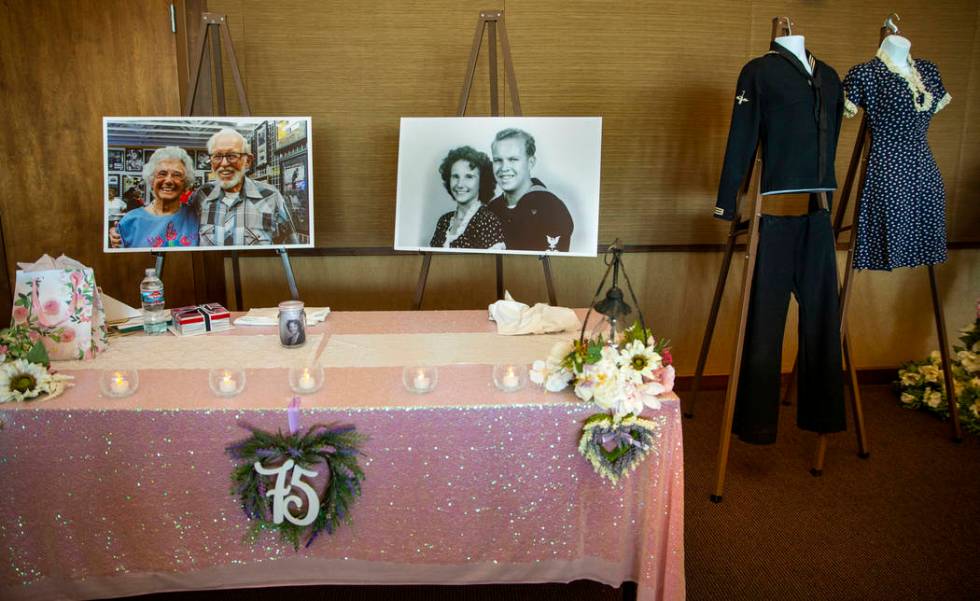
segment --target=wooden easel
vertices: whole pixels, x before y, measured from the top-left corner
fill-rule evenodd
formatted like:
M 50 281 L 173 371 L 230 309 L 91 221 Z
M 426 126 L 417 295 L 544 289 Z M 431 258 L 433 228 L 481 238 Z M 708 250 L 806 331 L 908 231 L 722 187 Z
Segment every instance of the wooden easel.
M 847 267 L 841 292 L 841 327 L 842 337 L 846 336 L 846 316 L 855 270 L 854 266 L 855 240 L 854 224 L 842 227 L 856 173 L 860 172 L 854 210 L 854 220 L 860 212 L 861 198 L 866 178 L 871 137 L 867 114 L 863 113 L 855 145 L 839 200 L 839 205 L 834 221 L 834 231 L 837 236 L 844 231 L 853 230 L 847 243 Z M 937 284 L 934 266 L 930 263 L 927 267 L 931 291 L 931 295 L 940 349 L 944 381 L 950 413 L 951 435 L 953 442 L 960 443 L 962 439 L 958 405 L 950 366 L 948 337 Z M 900 33 L 895 21 L 900 17 L 893 13 L 886 18 L 880 30 L 879 45 L 887 36 Z M 845 344 L 845 354 L 851 351 Z
M 715 488 L 710 497 L 713 502 L 720 502 L 722 498 L 735 405 L 746 333 L 746 327 L 759 242 L 759 228 L 762 212 L 762 170 L 761 149 L 757 149 L 755 158 L 744 181 L 740 197 L 747 196 L 754 174 L 757 175 L 755 187 L 755 200 L 751 216 L 745 220 L 734 218 L 729 234 L 706 328 L 698 360 L 686 417 L 693 417 L 693 406 L 698 392 L 713 334 L 738 236 L 747 234 L 746 263 L 742 285 L 740 316 L 732 367 L 727 386 L 716 471 Z M 852 390 L 851 399 L 855 415 L 863 415 L 852 364 L 848 361 L 849 353 L 845 351 L 844 355 Z M 818 434 L 818 444 L 811 473 L 816 476 L 821 475 L 826 451 L 827 434 Z M 792 23 L 788 17 L 777 17 L 773 19 L 771 39 L 791 34 Z M 859 452 L 865 455 L 863 418 L 854 424 L 858 432 Z M 828 208 L 829 204 L 826 192 L 818 192 L 821 207 Z
M 482 10 L 479 15 L 457 111 L 457 116 L 464 116 L 473 82 L 484 31 L 487 31 L 491 116 L 500 116 L 497 65 L 497 31 L 499 26 L 500 47 L 509 87 L 513 114 L 522 117 L 522 112 L 515 73 L 512 61 L 504 18 L 503 10 Z M 413 310 L 420 311 L 433 253 L 422 252 L 423 260 L 413 303 Z M 556 306 L 557 302 L 550 264 L 549 255 L 541 255 L 541 259 L 550 305 Z M 495 258 L 496 270 L 496 295 L 499 300 L 504 297 L 503 266 L 503 255 L 497 254 Z
M 210 49 L 210 68 L 211 78 L 215 83 L 218 115 L 227 115 L 222 62 L 222 38 L 226 46 L 243 117 L 251 114 L 234 48 L 227 26 L 226 16 L 221 14 L 205 12 L 201 14 L 203 29 L 198 44 L 196 53 L 192 55 L 197 57 L 190 84 L 190 91 L 182 113 L 187 116 L 192 115 L 199 88 L 201 71 L 206 51 Z M 299 300 L 299 294 L 287 250 L 280 247 L 275 250 L 281 259 L 284 272 L 292 299 Z M 235 301 L 237 310 L 242 310 L 243 306 L 239 252 L 233 249 L 231 253 Z M 158 269 L 162 269 L 162 257 L 158 255 L 157 259 Z M 215 114 L 213 105 L 210 114 Z

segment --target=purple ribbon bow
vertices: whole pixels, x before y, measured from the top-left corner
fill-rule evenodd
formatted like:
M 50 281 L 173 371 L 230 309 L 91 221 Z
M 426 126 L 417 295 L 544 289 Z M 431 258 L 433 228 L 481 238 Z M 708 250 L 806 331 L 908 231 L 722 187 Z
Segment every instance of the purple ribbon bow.
M 647 450 L 648 446 L 642 442 L 636 439 L 627 431 L 621 430 L 603 433 L 600 438 L 601 445 L 608 451 L 624 444 L 628 446 L 635 446 L 643 450 Z M 610 443 L 615 443 L 615 445 L 610 446 Z
M 299 396 L 293 396 L 289 404 L 287 410 L 288 426 L 291 434 L 295 434 L 300 430 L 299 421 L 299 411 L 301 400 Z

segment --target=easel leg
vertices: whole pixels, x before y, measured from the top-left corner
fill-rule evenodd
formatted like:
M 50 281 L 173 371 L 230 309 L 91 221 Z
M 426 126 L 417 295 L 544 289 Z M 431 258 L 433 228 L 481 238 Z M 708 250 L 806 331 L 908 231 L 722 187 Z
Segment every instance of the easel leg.
M 292 300 L 299 300 L 299 293 L 289 259 L 288 252 L 283 247 L 276 250 L 280 256 L 290 292 Z
M 789 375 L 789 379 L 786 386 L 783 396 L 781 400 L 782 405 L 787 406 L 791 405 L 797 388 L 798 378 L 798 359 L 794 359 L 793 367 Z
M 952 440 L 956 443 L 962 442 L 962 437 L 959 419 L 959 413 L 958 400 L 956 396 L 949 354 L 949 347 L 944 317 L 936 279 L 934 265 L 928 265 L 928 273 L 930 282 L 933 306 L 936 323 L 945 386 L 950 414 Z
M 856 371 L 850 356 L 852 356 L 849 337 L 845 333 L 843 337 L 843 350 L 845 365 L 849 379 L 851 395 L 850 398 L 852 409 L 854 426 L 857 438 L 858 448 L 858 456 L 863 459 L 870 457 L 866 432 L 859 386 Z
M 231 256 L 233 275 L 234 294 L 236 306 L 236 310 L 240 311 L 244 310 L 244 306 L 242 292 L 242 287 L 240 263 L 238 251 L 232 251 Z
M 692 386 L 687 403 L 687 411 L 683 413 L 684 417 L 693 418 L 696 401 L 710 348 L 712 338 L 725 288 L 737 237 L 737 220 L 732 226 L 724 253 L 721 267 L 713 298 L 708 320 L 700 349 Z
M 423 260 L 413 303 L 413 310 L 421 310 L 422 301 L 426 284 L 432 256 L 430 253 L 423 253 Z
M 818 435 L 818 442 L 814 464 L 810 471 L 813 476 L 818 477 L 822 475 L 828 439 L 828 434 L 822 433 Z
M 162 279 L 162 275 L 164 266 L 165 258 L 165 254 L 162 252 L 154 252 L 155 260 L 155 271 L 158 278 Z
M 553 282 L 549 256 L 546 255 L 541 257 L 542 264 L 545 278 L 549 301 L 550 306 L 557 306 L 557 301 L 556 294 Z
M 852 226 L 845 266 L 845 272 L 840 293 L 840 327 L 844 365 L 848 378 L 854 425 L 858 444 L 858 456 L 865 459 L 870 457 L 870 452 L 864 420 L 859 384 L 853 359 L 853 355 L 847 330 L 847 313 L 851 291 L 853 285 L 856 232 Z M 863 183 L 858 185 L 858 198 L 854 208 L 857 215 L 860 208 L 860 196 L 863 191 Z M 862 170 L 862 183 L 866 172 Z M 842 196 L 842 203 L 848 197 Z
M 746 329 L 758 249 L 762 199 L 761 194 L 757 192 L 748 242 L 745 271 L 742 288 L 740 318 L 731 373 L 729 378 L 723 415 L 716 469 L 714 491 L 710 498 L 712 502 L 719 503 L 722 499 L 728 455 L 731 441 L 731 434 L 743 352 L 746 335 Z
M 503 262 L 503 256 L 499 254 L 495 256 L 496 284 L 496 294 L 498 300 L 504 298 Z

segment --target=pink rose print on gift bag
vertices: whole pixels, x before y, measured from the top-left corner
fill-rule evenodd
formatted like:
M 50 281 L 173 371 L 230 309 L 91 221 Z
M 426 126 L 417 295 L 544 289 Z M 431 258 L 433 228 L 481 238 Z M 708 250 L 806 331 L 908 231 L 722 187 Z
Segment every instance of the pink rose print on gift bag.
M 13 308 L 12 314 L 13 318 L 16 323 L 22 323 L 27 320 L 28 312 L 26 308 L 22 306 L 17 306 Z

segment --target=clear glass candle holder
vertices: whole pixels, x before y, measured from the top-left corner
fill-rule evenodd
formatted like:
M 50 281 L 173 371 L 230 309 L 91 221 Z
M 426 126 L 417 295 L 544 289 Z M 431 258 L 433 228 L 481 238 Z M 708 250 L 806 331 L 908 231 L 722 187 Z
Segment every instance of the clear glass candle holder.
M 430 392 L 435 389 L 438 382 L 438 371 L 436 367 L 432 366 L 406 366 L 403 370 L 402 378 L 403 384 L 408 391 L 418 394 L 422 394 Z
M 135 393 L 139 386 L 139 377 L 138 370 L 134 369 L 109 369 L 101 371 L 100 382 L 100 388 L 102 393 L 107 396 L 118 398 L 127 397 Z
M 292 391 L 299 394 L 311 394 L 319 390 L 324 385 L 324 371 L 322 367 L 317 365 L 312 366 L 294 367 L 289 369 L 289 384 Z
M 246 378 L 244 370 L 233 368 L 222 368 L 209 370 L 209 386 L 211 390 L 215 395 L 223 397 L 231 397 L 241 393 L 245 386 Z
M 515 392 L 521 390 L 527 385 L 528 377 L 528 371 L 526 365 L 516 364 L 499 364 L 494 366 L 493 371 L 493 381 L 496 387 L 505 392 Z

